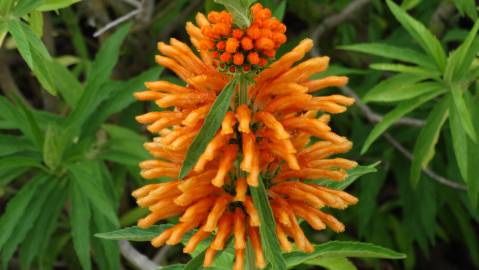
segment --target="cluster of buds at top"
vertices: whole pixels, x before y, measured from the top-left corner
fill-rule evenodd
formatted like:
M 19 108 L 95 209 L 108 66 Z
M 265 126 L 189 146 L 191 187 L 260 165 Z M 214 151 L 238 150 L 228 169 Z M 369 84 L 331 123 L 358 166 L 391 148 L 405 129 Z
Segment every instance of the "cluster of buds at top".
M 209 50 L 214 58 L 219 60 L 219 68 L 230 72 L 235 72 L 241 70 L 245 72 L 252 70 L 260 70 L 264 67 L 275 57 L 277 49 L 286 42 L 286 26 L 280 22 L 277 18 L 272 17 L 271 11 L 267 8 L 263 8 L 261 4 L 257 3 L 251 7 L 252 22 L 250 26 L 245 29 L 241 29 L 233 25 L 233 20 L 232 16 L 229 12 L 225 11 L 218 12 L 214 11 L 208 14 L 208 18 L 209 24 L 202 26 L 201 30 L 206 39 L 202 41 L 202 47 Z

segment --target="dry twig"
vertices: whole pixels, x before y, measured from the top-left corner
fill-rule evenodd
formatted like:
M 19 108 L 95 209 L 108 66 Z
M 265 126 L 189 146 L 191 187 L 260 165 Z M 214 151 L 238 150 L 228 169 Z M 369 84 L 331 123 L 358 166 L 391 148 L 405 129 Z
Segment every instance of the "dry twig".
M 157 264 L 152 261 L 147 257 L 134 248 L 128 241 L 124 240 L 123 240 L 119 242 L 120 246 L 120 251 L 123 257 L 133 266 L 139 270 L 151 270 L 160 269 L 160 268 Z
M 354 92 L 351 88 L 347 87 L 342 87 L 341 89 L 343 93 L 354 98 L 356 101 L 356 105 L 370 122 L 375 123 L 376 119 L 372 116 L 378 115 L 371 110 L 366 104 L 362 103 L 358 96 Z M 448 179 L 427 168 L 423 168 L 422 171 L 432 179 L 446 186 L 463 191 L 467 190 L 467 187 L 457 182 Z M 408 159 L 412 161 L 413 157 L 412 153 L 408 150 L 400 143 L 392 137 L 389 133 L 386 132 L 382 134 L 388 141 L 394 147 L 402 154 Z M 413 121 L 409 125 L 418 120 L 407 118 L 403 118 L 402 121 L 406 120 L 406 122 Z
M 318 44 L 318 41 L 322 34 L 328 30 L 334 28 L 343 22 L 352 18 L 355 13 L 371 1 L 372 0 L 354 0 L 345 8 L 339 13 L 330 16 L 323 20 L 322 23 L 315 28 L 312 34 L 312 38 L 315 43 Z M 319 50 L 317 46 L 314 46 L 311 52 L 312 56 L 317 56 L 320 54 Z

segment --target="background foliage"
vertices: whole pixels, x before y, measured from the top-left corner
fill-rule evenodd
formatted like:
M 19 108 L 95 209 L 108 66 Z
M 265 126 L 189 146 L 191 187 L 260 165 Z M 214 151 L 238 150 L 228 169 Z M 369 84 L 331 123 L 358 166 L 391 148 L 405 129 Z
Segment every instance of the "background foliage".
M 146 133 L 134 122 L 134 116 L 147 109 L 132 99 L 132 93 L 142 89 L 144 81 L 158 78 L 176 80 L 171 74 L 153 64 L 156 42 L 171 36 L 186 40 L 184 25 L 198 11 L 208 11 L 219 7 L 212 1 L 159 0 L 133 1 L 89 0 L 0 0 L 0 186 L 0 241 L 1 265 L 3 269 L 133 269 L 153 263 L 161 265 L 186 263 L 189 258 L 177 246 L 155 250 L 145 243 L 114 242 L 93 237 L 95 233 L 106 232 L 134 224 L 145 212 L 136 208 L 128 193 L 144 181 L 138 177 L 137 163 L 148 156 L 142 148 Z M 473 269 L 479 267 L 479 213 L 478 206 L 479 180 L 474 170 L 479 164 L 479 75 L 477 7 L 474 0 L 407 0 L 394 2 L 378 0 L 313 0 L 287 1 L 263 0 L 263 4 L 271 8 L 277 17 L 283 17 L 288 29 L 289 42 L 282 51 L 292 48 L 302 37 L 313 36 L 317 45 L 312 53 L 331 55 L 333 64 L 328 73 L 349 75 L 351 79 L 349 87 L 335 90 L 358 95 L 361 101 L 347 113 L 335 119 L 334 128 L 352 139 L 355 145 L 350 157 L 364 165 L 380 161 L 377 172 L 363 176 L 347 188 L 361 199 L 359 205 L 338 214 L 347 226 L 347 231 L 339 235 L 308 230 L 309 237 L 318 243 L 333 240 L 358 240 L 378 244 L 407 254 L 407 259 L 399 261 L 372 261 L 365 258 L 375 254 L 344 250 L 342 254 L 326 258 L 315 256 L 299 259 L 293 252 L 287 262 L 296 269 L 324 268 L 331 269 Z M 129 22 L 104 28 L 117 18 L 127 18 Z M 322 250 L 338 249 L 337 242 L 325 243 Z M 226 250 L 221 258 L 228 262 L 231 258 Z M 155 260 L 134 261 L 143 258 L 139 252 Z M 363 257 L 350 261 L 346 257 Z

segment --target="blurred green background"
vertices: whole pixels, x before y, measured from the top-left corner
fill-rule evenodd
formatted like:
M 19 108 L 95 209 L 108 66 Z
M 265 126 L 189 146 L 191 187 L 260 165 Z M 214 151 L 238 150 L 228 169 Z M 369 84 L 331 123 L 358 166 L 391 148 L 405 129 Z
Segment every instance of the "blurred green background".
M 137 208 L 129 193 L 144 182 L 138 175 L 138 161 L 149 158 L 142 146 L 148 135 L 133 118 L 150 108 L 132 98 L 132 93 L 143 89 L 143 81 L 159 79 L 177 81 L 171 73 L 154 64 L 157 42 L 173 37 L 188 41 L 184 26 L 195 14 L 222 8 L 210 0 L 83 0 L 0 0 L 0 212 L 0 266 L 7 269 L 153 269 L 157 265 L 184 263 L 190 259 L 178 246 L 155 249 L 146 242 L 117 242 L 97 239 L 92 235 L 132 225 L 146 213 Z M 361 199 L 359 204 L 336 214 L 348 227 L 345 233 L 316 232 L 304 225 L 308 235 L 316 244 L 335 239 L 364 241 L 381 245 L 407 254 L 407 259 L 397 261 L 352 259 L 358 269 L 479 269 L 479 211 L 477 205 L 479 179 L 475 170 L 479 165 L 479 68 L 477 28 L 477 7 L 474 0 L 413 0 L 395 1 L 402 9 L 395 11 L 382 0 L 260 0 L 287 24 L 288 43 L 281 48 L 280 55 L 306 37 L 314 38 L 315 47 L 311 55 L 329 55 L 332 63 L 326 74 L 350 76 L 349 88 L 329 90 L 356 96 L 363 101 L 333 120 L 333 128 L 356 144 L 348 157 L 365 166 L 381 160 L 376 172 L 362 177 L 347 190 Z M 356 269 L 348 261 L 324 262 L 298 266 L 294 269 Z

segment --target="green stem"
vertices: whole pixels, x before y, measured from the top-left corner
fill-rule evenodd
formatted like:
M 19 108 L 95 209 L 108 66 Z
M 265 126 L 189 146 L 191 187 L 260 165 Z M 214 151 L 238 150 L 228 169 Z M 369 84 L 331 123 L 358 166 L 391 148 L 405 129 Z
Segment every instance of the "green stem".
M 248 103 L 248 81 L 245 75 L 240 75 L 239 82 L 239 104 L 237 105 L 246 104 Z

